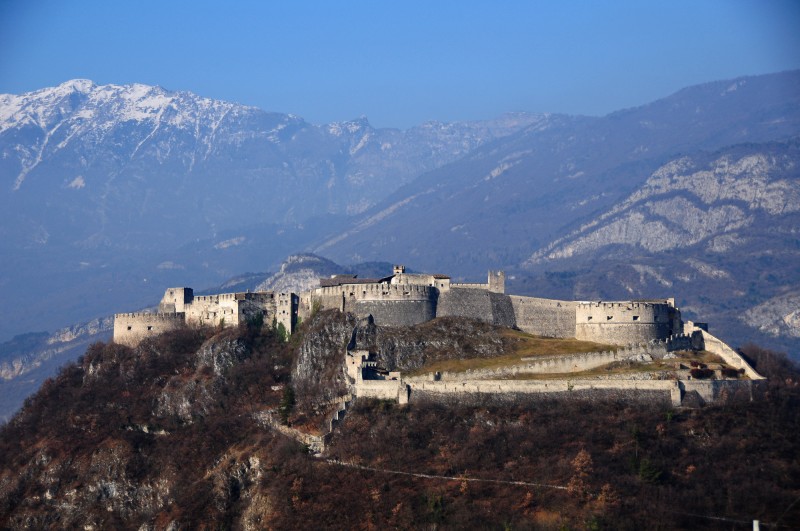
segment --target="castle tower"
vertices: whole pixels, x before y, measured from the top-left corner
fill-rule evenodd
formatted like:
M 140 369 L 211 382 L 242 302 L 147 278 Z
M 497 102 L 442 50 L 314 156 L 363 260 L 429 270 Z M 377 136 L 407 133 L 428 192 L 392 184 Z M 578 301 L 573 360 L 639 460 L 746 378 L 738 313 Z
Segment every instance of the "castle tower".
M 505 273 L 502 271 L 488 271 L 488 281 L 489 291 L 495 293 L 504 294 L 505 290 Z
M 282 324 L 288 335 L 293 333 L 296 322 L 296 318 L 298 310 L 299 297 L 293 293 L 280 293 L 277 295 L 276 314 L 276 322 Z
M 168 288 L 165 293 L 159 305 L 158 313 L 182 313 L 186 311 L 186 305 L 190 305 L 193 300 L 193 288 L 180 287 L 182 288 Z
M 393 274 L 396 275 L 405 273 L 405 266 L 403 265 L 394 265 L 393 268 Z

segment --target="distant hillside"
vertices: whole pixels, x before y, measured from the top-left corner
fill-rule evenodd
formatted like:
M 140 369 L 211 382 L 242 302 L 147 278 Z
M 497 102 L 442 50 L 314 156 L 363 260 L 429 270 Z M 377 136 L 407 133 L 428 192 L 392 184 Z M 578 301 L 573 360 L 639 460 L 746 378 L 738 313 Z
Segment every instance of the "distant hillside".
M 701 316 L 731 344 L 755 340 L 800 356 L 796 285 L 800 285 L 798 233 L 800 194 L 800 71 L 692 86 L 660 101 L 601 117 L 555 117 L 486 146 L 401 188 L 384 202 L 360 216 L 351 227 L 320 242 L 315 250 L 336 260 L 388 258 L 427 270 L 446 271 L 458 278 L 479 278 L 488 269 L 505 269 L 509 274 L 509 289 L 516 293 L 584 300 L 674 296 L 690 317 Z
M 424 402 L 402 406 L 360 399 L 334 434 L 328 454 L 315 459 L 302 445 L 283 436 L 264 419 L 285 409 L 291 422 L 299 419 L 290 390 L 301 382 L 301 353 L 324 352 L 349 332 L 347 318 L 335 312 L 319 312 L 286 344 L 268 330 L 181 330 L 147 340 L 136 349 L 99 343 L 44 386 L 12 421 L 0 429 L 0 528 L 242 528 L 246 529 L 475 528 L 719 529 L 760 520 L 763 526 L 794 527 L 800 522 L 797 431 L 800 427 L 799 373 L 782 357 L 754 348 L 749 351 L 758 369 L 773 378 L 767 397 L 753 402 L 678 411 L 614 401 L 554 401 L 450 406 Z M 323 370 L 315 381 L 322 386 L 333 382 Z M 485 334 L 473 334 L 464 339 L 475 345 Z M 412 345 L 415 328 L 404 331 Z
M 670 161 L 654 172 L 642 186 L 612 208 L 583 223 L 578 229 L 538 250 L 522 265 L 527 274 L 545 271 L 559 271 L 548 276 L 562 285 L 558 291 L 580 299 L 624 298 L 652 293 L 674 293 L 681 309 L 691 317 L 708 320 L 719 333 L 734 345 L 756 340 L 800 355 L 800 314 L 797 306 L 800 256 L 800 176 L 796 167 L 800 159 L 800 141 L 793 139 L 789 142 L 739 145 L 711 153 L 701 152 Z M 538 287 L 551 292 L 555 287 Z
M 131 293 L 148 291 L 148 281 L 175 283 L 179 273 L 196 283 L 211 284 L 250 268 L 268 268 L 320 234 L 302 225 L 313 218 L 350 215 L 363 211 L 418 175 L 452 161 L 474 149 L 534 123 L 547 122 L 547 116 L 517 113 L 482 122 L 447 123 L 430 122 L 404 131 L 373 128 L 365 118 L 320 126 L 309 124 L 301 118 L 146 85 L 99 85 L 87 80 L 76 80 L 22 95 L 0 95 L 0 206 L 7 221 L 0 226 L 0 277 L 15 280 L 0 283 L 0 297 L 17 302 L 16 310 L 0 318 L 0 338 L 32 330 L 48 329 L 111 312 L 119 303 L 140 301 Z M 243 253 L 250 262 L 240 268 L 229 268 Z M 218 266 L 219 255 L 226 256 L 228 264 Z M 49 296 L 49 307 L 35 302 Z M 208 260 L 191 252 L 199 247 Z
M 657 169 L 680 158 L 750 143 L 783 142 L 800 135 L 800 71 L 715 82 L 686 89 L 647 105 L 614 113 L 600 118 L 557 116 L 478 149 L 463 158 L 420 177 L 360 216 L 344 234 L 334 234 L 316 247 L 316 252 L 340 261 L 374 259 L 381 256 L 413 263 L 428 270 L 457 270 L 467 274 L 480 274 L 486 269 L 514 266 L 616 205 L 640 188 Z M 797 173 L 790 171 L 785 179 L 797 179 Z
M 94 342 L 110 340 L 113 329 L 113 314 L 102 318 L 80 323 L 76 323 L 52 333 L 32 333 L 20 335 L 7 342 L 0 343 L 0 423 L 9 419 L 22 405 L 26 397 L 34 393 L 47 378 L 54 376 L 60 367 L 74 360 L 85 352 L 86 348 Z M 363 278 L 377 278 L 385 276 L 391 269 L 391 264 L 383 262 L 364 263 L 344 266 L 315 255 L 291 255 L 281 264 L 277 273 L 246 273 L 229 279 L 215 287 L 197 287 L 196 293 L 226 293 L 262 290 L 296 292 L 318 285 L 319 278 L 324 278 L 334 274 L 355 274 Z M 164 290 L 172 285 L 160 287 L 160 292 L 147 299 L 139 306 L 117 308 L 118 312 L 133 311 L 155 307 L 159 302 Z M 175 285 L 184 285 L 179 280 Z

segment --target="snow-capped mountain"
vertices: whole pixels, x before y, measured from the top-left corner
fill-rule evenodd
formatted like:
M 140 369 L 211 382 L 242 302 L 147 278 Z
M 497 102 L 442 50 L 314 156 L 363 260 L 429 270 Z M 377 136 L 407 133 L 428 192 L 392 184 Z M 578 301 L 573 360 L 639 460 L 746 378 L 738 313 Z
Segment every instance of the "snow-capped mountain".
M 547 122 L 547 116 L 518 113 L 483 122 L 449 124 L 430 122 L 405 131 L 373 128 L 366 118 L 317 126 L 293 115 L 276 113 L 145 85 L 98 85 L 86 80 L 72 80 L 58 86 L 20 95 L 0 95 L 0 204 L 6 220 L 0 227 L 0 249 L 4 258 L 0 268 L 0 298 L 20 301 L 21 306 L 0 318 L 0 339 L 19 332 L 68 325 L 70 321 L 53 319 L 64 307 L 88 320 L 113 309 L 95 307 L 102 300 L 121 301 L 113 295 L 142 291 L 144 281 L 166 282 L 179 276 L 210 284 L 241 271 L 214 271 L 213 258 L 198 252 L 235 253 L 258 241 L 262 269 L 299 249 L 311 233 L 289 237 L 281 225 L 290 223 L 290 231 L 302 226 L 310 218 L 333 215 L 342 217 L 361 212 L 416 176 L 464 156 L 473 149 L 535 123 Z M 47 296 L 52 303 L 43 308 L 39 301 Z M 259 238 L 265 231 L 272 235 L 263 243 Z

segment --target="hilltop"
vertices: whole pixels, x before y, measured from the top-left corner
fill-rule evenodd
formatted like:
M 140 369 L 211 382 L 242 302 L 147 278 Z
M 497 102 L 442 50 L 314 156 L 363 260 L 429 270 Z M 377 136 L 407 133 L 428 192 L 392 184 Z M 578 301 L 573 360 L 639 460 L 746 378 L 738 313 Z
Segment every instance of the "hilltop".
M 0 273 L 13 280 L 1 286 L 3 298 L 15 301 L 0 322 L 0 340 L 29 331 L 52 330 L 106 315 L 121 307 L 133 309 L 150 305 L 162 286 L 184 282 L 209 287 L 246 271 L 275 271 L 286 255 L 309 250 L 343 264 L 382 259 L 469 278 L 489 269 L 504 269 L 515 277 L 526 294 L 568 299 L 632 299 L 662 287 L 679 286 L 692 310 L 728 322 L 731 335 L 752 323 L 759 323 L 731 342 L 757 341 L 793 352 L 797 335 L 792 306 L 797 294 L 781 287 L 795 284 L 797 211 L 796 136 L 800 134 L 799 75 L 796 71 L 713 82 L 685 89 L 654 102 L 601 117 L 516 113 L 481 122 L 425 123 L 404 131 L 372 127 L 366 119 L 316 126 L 299 117 L 140 84 L 104 86 L 80 79 L 21 95 L 0 95 L 0 203 L 9 222 L 3 228 L 4 259 Z M 690 184 L 706 174 L 737 194 L 719 195 Z M 710 281 L 716 292 L 703 298 L 692 294 Z M 672 171 L 673 182 L 654 188 L 654 181 Z M 687 212 L 686 220 L 670 213 Z
M 287 344 L 269 328 L 183 329 L 145 340 L 136 349 L 99 342 L 42 388 L 0 433 L 0 527 L 175 528 L 222 527 L 263 528 L 348 528 L 435 526 L 442 529 L 507 526 L 514 528 L 719 528 L 752 521 L 791 526 L 800 522 L 795 500 L 800 492 L 796 431 L 800 428 L 798 372 L 785 358 L 751 346 L 747 351 L 758 369 L 772 378 L 768 392 L 759 400 L 687 410 L 602 398 L 592 401 L 549 400 L 498 404 L 415 402 L 403 407 L 360 398 L 334 432 L 326 455 L 316 458 L 265 420 L 282 411 L 295 427 L 323 420 L 325 397 L 336 390 L 342 374 L 332 356 L 344 356 L 342 346 L 356 321 L 341 313 L 324 311 L 302 324 Z M 405 366 L 421 366 L 422 360 L 407 353 L 427 351 L 428 360 L 445 359 L 464 349 L 489 359 L 505 353 L 503 329 L 463 319 L 433 332 L 430 323 L 399 329 L 394 346 L 427 344 L 427 349 L 406 350 Z

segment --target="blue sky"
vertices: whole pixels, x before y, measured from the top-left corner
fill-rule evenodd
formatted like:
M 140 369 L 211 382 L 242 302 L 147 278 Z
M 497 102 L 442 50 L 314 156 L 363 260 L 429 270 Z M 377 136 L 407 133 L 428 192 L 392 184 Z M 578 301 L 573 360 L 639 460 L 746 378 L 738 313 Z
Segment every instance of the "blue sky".
M 100 83 L 145 83 L 299 115 L 316 124 L 366 115 L 376 127 L 407 127 L 431 119 L 448 121 L 489 118 L 507 111 L 559 112 L 600 115 L 622 108 L 643 104 L 687 86 L 708 81 L 800 68 L 800 2 L 794 0 L 592 1 L 286 1 L 260 2 L 72 1 L 0 0 L 0 93 L 19 93 L 57 84 L 71 78 L 88 78 Z

